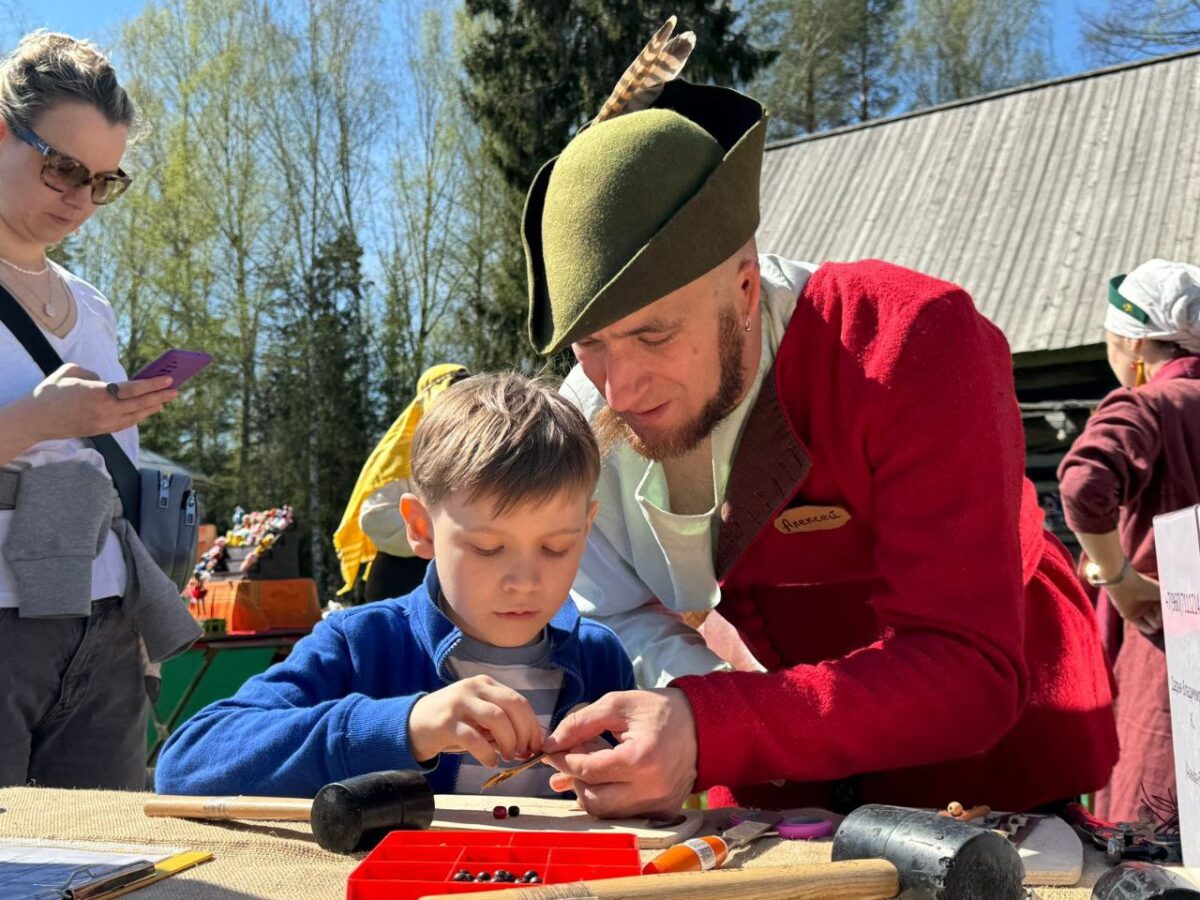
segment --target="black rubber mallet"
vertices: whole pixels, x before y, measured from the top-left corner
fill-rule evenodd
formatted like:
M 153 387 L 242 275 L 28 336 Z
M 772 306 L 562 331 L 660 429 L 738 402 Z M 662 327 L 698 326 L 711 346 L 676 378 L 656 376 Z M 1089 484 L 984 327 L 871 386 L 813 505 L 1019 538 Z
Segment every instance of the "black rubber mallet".
M 1161 866 L 1139 861 L 1132 861 L 1119 864 L 1099 879 L 1093 889 L 1092 900 L 1200 900 L 1200 891 L 1191 882 Z
M 390 831 L 430 828 L 434 815 L 434 793 L 427 780 L 417 771 L 393 770 L 355 776 L 324 786 L 312 800 L 270 797 L 230 796 L 226 797 L 159 796 L 147 801 L 143 808 L 146 816 L 215 820 L 304 821 L 310 822 L 316 842 L 324 849 L 341 853 L 364 851 L 373 847 Z
M 1023 885 L 1024 867 L 1017 849 L 998 832 L 923 810 L 883 805 L 868 805 L 859 808 L 844 819 L 836 832 L 832 850 L 833 861 L 877 859 L 891 863 L 898 872 L 900 891 L 898 896 L 904 900 L 1022 900 L 1025 896 Z

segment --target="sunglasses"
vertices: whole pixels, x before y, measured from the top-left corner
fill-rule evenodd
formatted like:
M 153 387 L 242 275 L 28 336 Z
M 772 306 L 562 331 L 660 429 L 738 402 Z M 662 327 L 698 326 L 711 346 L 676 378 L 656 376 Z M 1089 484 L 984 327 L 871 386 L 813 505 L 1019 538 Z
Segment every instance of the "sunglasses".
M 84 185 L 90 185 L 92 204 L 103 205 L 112 202 L 128 188 L 132 179 L 119 168 L 114 171 L 93 174 L 80 161 L 56 151 L 31 130 L 20 125 L 8 123 L 8 129 L 12 134 L 37 151 L 44 158 L 41 173 L 42 182 L 51 189 L 60 193 L 72 191 Z

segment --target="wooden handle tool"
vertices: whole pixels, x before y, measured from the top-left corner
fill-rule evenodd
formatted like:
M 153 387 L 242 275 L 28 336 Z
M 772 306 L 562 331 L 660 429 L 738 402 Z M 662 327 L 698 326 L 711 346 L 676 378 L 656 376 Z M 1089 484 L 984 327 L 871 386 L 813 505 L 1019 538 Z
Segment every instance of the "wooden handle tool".
M 652 900 L 662 898 L 686 898 L 690 900 L 885 900 L 900 893 L 899 875 L 895 866 L 885 860 L 861 860 L 834 863 L 635 876 L 559 884 L 533 884 L 487 893 L 488 900 Z M 425 900 L 458 900 L 462 894 L 426 895 Z
M 542 762 L 546 754 L 544 753 L 538 753 L 529 759 L 514 767 L 500 771 L 500 772 L 490 777 L 482 783 L 481 788 L 485 790 L 492 788 Z
M 147 800 L 144 805 L 144 815 L 152 817 L 173 817 L 197 819 L 226 820 L 297 821 L 309 822 L 313 800 L 271 797 L 241 796 L 211 797 L 163 795 Z
M 146 816 L 217 820 L 255 820 L 308 822 L 319 846 L 335 852 L 356 852 L 374 847 L 388 832 L 397 829 L 423 829 L 432 825 L 434 810 L 434 791 L 421 773 L 410 770 L 391 770 L 352 776 L 322 787 L 313 799 L 246 796 L 157 796 L 146 801 L 143 808 Z

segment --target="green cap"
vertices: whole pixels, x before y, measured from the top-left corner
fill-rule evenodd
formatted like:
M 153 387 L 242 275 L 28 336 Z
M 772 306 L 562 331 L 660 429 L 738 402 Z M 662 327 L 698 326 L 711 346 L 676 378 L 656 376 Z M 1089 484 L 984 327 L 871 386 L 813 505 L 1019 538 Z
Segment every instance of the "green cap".
M 522 223 L 529 287 L 529 334 L 536 351 L 550 355 L 580 338 L 600 330 L 685 285 L 719 265 L 753 237 L 759 221 L 759 186 L 767 117 L 760 103 L 734 90 L 677 80 L 667 83 L 652 108 L 617 116 L 584 129 L 537 173 L 527 198 Z

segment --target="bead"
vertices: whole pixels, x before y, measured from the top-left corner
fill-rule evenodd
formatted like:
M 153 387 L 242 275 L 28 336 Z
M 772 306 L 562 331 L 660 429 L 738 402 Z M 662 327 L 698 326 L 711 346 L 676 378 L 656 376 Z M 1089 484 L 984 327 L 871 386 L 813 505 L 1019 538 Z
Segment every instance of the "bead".
M 478 882 L 490 882 L 492 879 L 492 875 L 485 871 L 481 871 L 476 875 L 474 880 Z
M 470 873 L 465 871 L 459 871 L 453 876 L 452 880 L 457 882 L 474 881 Z
M 531 872 L 523 879 L 525 883 L 541 883 L 542 880 L 538 874 Z
M 947 809 L 951 816 L 956 818 L 962 815 L 964 811 L 963 805 L 959 801 L 954 801 L 948 804 Z
M 492 812 L 494 819 L 503 819 L 507 817 L 510 811 L 503 806 L 498 805 L 493 808 Z
M 507 808 L 507 815 L 510 817 L 516 817 L 520 815 L 520 809 L 517 805 L 512 805 Z
M 524 873 L 523 878 L 526 882 L 530 882 L 539 879 L 539 876 L 537 872 L 533 870 L 529 870 Z

